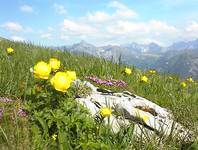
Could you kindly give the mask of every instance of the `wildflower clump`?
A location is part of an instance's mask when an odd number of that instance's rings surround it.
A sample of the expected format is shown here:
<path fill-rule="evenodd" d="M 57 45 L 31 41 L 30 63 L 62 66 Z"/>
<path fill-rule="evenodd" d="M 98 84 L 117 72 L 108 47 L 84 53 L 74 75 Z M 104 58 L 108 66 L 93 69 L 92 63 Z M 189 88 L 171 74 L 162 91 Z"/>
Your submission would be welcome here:
<path fill-rule="evenodd" d="M 100 114 L 103 118 L 111 116 L 112 112 L 112 110 L 111 109 L 107 107 L 104 107 L 100 109 Z"/>
<path fill-rule="evenodd" d="M 49 61 L 49 65 L 51 66 L 52 71 L 56 72 L 60 67 L 60 61 L 59 60 L 55 58 L 51 58 Z"/>
<path fill-rule="evenodd" d="M 126 75 L 131 75 L 132 72 L 131 69 L 126 67 L 124 71 Z"/>
<path fill-rule="evenodd" d="M 108 79 L 110 80 L 106 79 L 101 79 L 95 76 L 90 76 L 86 77 L 86 78 L 98 84 L 108 86 L 123 87 L 127 86 L 127 83 L 122 80 Z"/>
<path fill-rule="evenodd" d="M 7 54 L 9 55 L 14 53 L 14 49 L 10 47 L 6 49 Z"/>
<path fill-rule="evenodd" d="M 148 82 L 148 77 L 146 76 L 142 76 L 141 78 L 141 82 L 149 83 Z"/>
<path fill-rule="evenodd" d="M 52 77 L 50 81 L 54 88 L 58 91 L 62 92 L 66 92 L 67 90 L 71 85 L 72 80 L 71 79 L 67 74 L 68 73 L 62 72 L 58 72 L 53 76 L 55 77 Z"/>
<path fill-rule="evenodd" d="M 51 69 L 50 65 L 43 61 L 38 62 L 34 67 L 33 72 L 35 78 L 46 79 L 48 79 L 51 71 Z"/>

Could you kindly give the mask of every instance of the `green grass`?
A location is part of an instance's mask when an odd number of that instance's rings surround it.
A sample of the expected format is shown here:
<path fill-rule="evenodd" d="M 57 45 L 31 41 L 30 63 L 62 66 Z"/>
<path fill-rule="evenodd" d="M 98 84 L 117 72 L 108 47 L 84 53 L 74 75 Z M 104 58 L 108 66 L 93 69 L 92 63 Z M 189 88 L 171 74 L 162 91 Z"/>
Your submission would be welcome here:
<path fill-rule="evenodd" d="M 126 66 L 123 65 L 115 64 L 109 61 L 88 56 L 76 55 L 66 52 L 54 51 L 48 48 L 46 48 L 27 43 L 18 43 L 5 40 L 0 40 L 0 97 L 7 97 L 18 100 L 14 104 L 6 105 L 0 103 L 0 107 L 6 108 L 6 114 L 0 122 L 0 149 L 40 149 L 33 146 L 34 145 L 43 144 L 41 149 L 61 149 L 60 143 L 52 142 L 48 136 L 44 140 L 38 126 L 32 118 L 20 118 L 14 115 L 14 119 L 10 119 L 10 112 L 14 112 L 14 108 L 21 106 L 22 108 L 29 98 L 23 95 L 27 91 L 28 87 L 33 87 L 36 81 L 29 70 L 37 62 L 41 60 L 48 61 L 51 57 L 55 57 L 61 61 L 61 66 L 62 70 L 75 70 L 79 79 L 85 80 L 85 76 L 96 75 L 101 78 L 109 78 L 124 80 L 129 85 L 125 88 L 105 87 L 115 91 L 120 91 L 127 90 L 141 96 L 153 101 L 163 107 L 167 108 L 173 112 L 175 119 L 198 135 L 198 86 L 189 83 L 185 89 L 180 87 L 181 80 L 177 77 L 173 77 L 173 80 L 169 79 L 169 75 L 154 75 L 150 76 L 147 71 L 141 71 L 133 67 L 132 75 L 126 77 L 122 72 Z M 116 135 L 113 135 L 102 125 L 101 133 L 97 134 L 97 130 L 98 124 L 90 119 L 77 112 L 71 112 L 63 107 L 61 109 L 74 115 L 69 116 L 71 120 L 68 120 L 68 129 L 72 129 L 72 133 L 64 136 L 71 137 L 68 139 L 70 147 L 61 147 L 64 149 L 74 148 L 79 149 L 140 149 L 180 149 L 181 145 L 173 141 L 168 141 L 161 147 L 153 141 L 149 141 L 144 143 L 140 140 L 130 139 L 131 131 L 133 129 L 124 129 Z M 75 120 L 82 120 L 78 122 L 83 122 L 83 118 L 88 120 L 90 129 L 90 131 L 80 126 L 75 137 L 73 134 Z M 141 75 L 148 75 L 149 77 L 149 83 L 144 83 L 140 82 Z M 6 50 L 7 47 L 12 47 L 15 51 L 13 55 L 7 55 Z M 67 105 L 71 107 L 75 111 L 76 105 L 68 101 Z M 190 149 L 198 149 L 198 141 L 195 142 Z M 78 137 L 86 135 L 91 137 L 85 139 Z M 72 116 L 75 118 L 72 123 Z"/>

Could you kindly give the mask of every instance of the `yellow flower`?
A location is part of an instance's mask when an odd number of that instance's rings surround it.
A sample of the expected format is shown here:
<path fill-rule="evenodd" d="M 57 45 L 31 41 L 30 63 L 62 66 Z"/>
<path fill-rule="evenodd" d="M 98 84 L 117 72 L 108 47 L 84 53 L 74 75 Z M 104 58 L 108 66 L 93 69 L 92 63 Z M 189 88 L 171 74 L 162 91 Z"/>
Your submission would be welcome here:
<path fill-rule="evenodd" d="M 131 69 L 126 67 L 124 72 L 128 75 L 130 75 L 132 73 Z"/>
<path fill-rule="evenodd" d="M 181 82 L 181 86 L 184 88 L 188 85 L 184 82 Z"/>
<path fill-rule="evenodd" d="M 145 115 L 142 115 L 141 118 L 146 124 L 149 120 L 149 116 Z"/>
<path fill-rule="evenodd" d="M 142 120 L 146 123 L 149 121 L 149 116 L 145 114 L 142 113 L 142 111 L 136 108 L 135 107 L 135 112 L 136 116 Z"/>
<path fill-rule="evenodd" d="M 111 109 L 107 107 L 104 107 L 100 109 L 100 114 L 103 118 L 108 117 L 112 114 L 112 110 Z"/>
<path fill-rule="evenodd" d="M 141 81 L 147 83 L 148 81 L 148 77 L 144 76 L 142 76 L 141 79 Z"/>
<path fill-rule="evenodd" d="M 57 137 L 57 136 L 58 135 L 54 134 L 53 133 L 52 138 L 55 142 Z"/>
<path fill-rule="evenodd" d="M 149 70 L 149 73 L 153 75 L 156 74 L 156 70 Z"/>
<path fill-rule="evenodd" d="M 192 77 L 189 77 L 187 80 L 188 82 L 193 83 L 195 82 Z"/>
<path fill-rule="evenodd" d="M 35 78 L 48 79 L 49 75 L 51 71 L 51 69 L 50 65 L 43 61 L 41 61 L 37 63 L 34 67 L 34 72 L 33 70 L 34 76 Z"/>
<path fill-rule="evenodd" d="M 7 48 L 6 52 L 7 50 L 7 54 L 12 54 L 14 51 L 14 49 L 10 47 L 8 48 Z"/>
<path fill-rule="evenodd" d="M 66 73 L 69 78 L 73 81 L 74 79 L 75 81 L 77 77 L 76 76 L 76 72 L 74 71 L 67 71 Z"/>
<path fill-rule="evenodd" d="M 68 73 L 62 72 L 57 72 L 54 76 L 50 81 L 51 83 L 57 91 L 66 92 L 69 87 L 71 86 L 71 82 L 72 82 L 68 75 L 66 74 Z"/>
<path fill-rule="evenodd" d="M 54 71 L 54 72 L 58 70 L 60 67 L 60 61 L 59 60 L 55 58 L 51 58 L 49 61 L 49 65 L 51 66 L 52 71 Z"/>

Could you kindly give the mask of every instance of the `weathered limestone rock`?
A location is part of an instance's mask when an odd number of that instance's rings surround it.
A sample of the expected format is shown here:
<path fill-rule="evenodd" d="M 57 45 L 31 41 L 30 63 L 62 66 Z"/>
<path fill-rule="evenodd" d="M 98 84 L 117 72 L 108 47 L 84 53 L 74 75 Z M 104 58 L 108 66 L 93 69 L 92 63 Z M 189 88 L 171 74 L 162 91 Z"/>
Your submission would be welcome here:
<path fill-rule="evenodd" d="M 86 81 L 82 82 L 76 79 L 75 84 L 79 84 L 80 83 L 92 89 L 91 94 L 85 97 L 77 98 L 76 99 L 79 103 L 83 105 L 89 109 L 92 116 L 95 117 L 100 117 L 99 112 L 100 108 L 107 107 L 111 108 L 115 112 L 109 117 L 109 123 L 106 117 L 104 121 L 106 124 L 110 123 L 112 128 L 112 132 L 117 133 L 122 126 L 129 126 L 131 121 L 135 124 L 134 129 L 134 136 L 142 136 L 142 132 L 146 132 L 147 136 L 169 137 L 171 135 L 179 140 L 187 142 L 192 140 L 192 135 L 193 133 L 189 130 L 185 128 L 179 123 L 175 122 L 172 113 L 166 109 L 161 107 L 158 105 L 142 97 L 136 95 L 127 91 L 120 93 L 115 93 L 111 91 L 103 89 L 99 89 L 90 83 Z M 142 130 L 143 127 L 146 130 Z M 119 114 L 121 115 L 114 115 Z"/>

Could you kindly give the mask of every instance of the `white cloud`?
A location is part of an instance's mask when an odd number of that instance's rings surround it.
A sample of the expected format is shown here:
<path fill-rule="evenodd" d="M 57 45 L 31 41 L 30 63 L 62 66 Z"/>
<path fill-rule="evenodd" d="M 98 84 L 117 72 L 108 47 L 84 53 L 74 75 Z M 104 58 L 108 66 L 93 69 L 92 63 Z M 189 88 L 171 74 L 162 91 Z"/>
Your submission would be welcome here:
<path fill-rule="evenodd" d="M 149 30 L 147 26 L 146 27 L 144 23 L 136 23 L 129 21 L 123 21 L 119 20 L 121 21 L 114 22 L 114 24 L 112 24 L 106 27 L 107 32 L 111 34 L 122 35 L 128 34 L 136 32 L 136 33 L 140 32 L 138 33 L 148 33 L 148 29 Z"/>
<path fill-rule="evenodd" d="M 125 5 L 117 1 L 114 1 L 109 4 L 110 7 L 115 9 L 113 13 L 112 14 L 104 12 L 104 11 L 89 12 L 84 18 L 86 20 L 90 22 L 94 22 L 98 23 L 105 22 L 110 22 L 115 20 L 132 19 L 137 18 L 138 15 L 137 14 L 135 11 L 129 8 Z"/>
<path fill-rule="evenodd" d="M 58 14 L 65 14 L 67 12 L 64 6 L 59 4 L 55 4 L 53 5 L 55 10 Z"/>
<path fill-rule="evenodd" d="M 52 40 L 53 38 L 52 39 L 52 34 L 50 33 L 43 33 L 39 36 L 43 39 Z"/>
<path fill-rule="evenodd" d="M 22 41 L 26 40 L 22 37 L 18 36 L 13 35 L 15 36 L 11 36 L 11 39 L 15 41 Z"/>
<path fill-rule="evenodd" d="M 160 36 L 166 34 L 171 34 L 171 35 L 176 33 L 177 31 L 177 29 L 173 26 L 167 24 L 167 23 L 156 20 L 152 20 L 148 22 L 141 22 L 123 21 L 117 21 L 116 23 L 112 24 L 111 25 L 106 27 L 106 29 L 109 34 L 120 35 L 125 35 L 132 36 L 136 37 L 137 35 L 140 36 Z"/>
<path fill-rule="evenodd" d="M 188 32 L 191 32 L 198 31 L 198 23 L 194 21 L 192 21 L 186 28 L 187 33 Z"/>
<path fill-rule="evenodd" d="M 63 40 L 68 40 L 69 38 L 69 36 L 68 36 L 63 33 L 60 34 L 60 39 Z"/>
<path fill-rule="evenodd" d="M 109 44 L 115 43 L 120 44 L 134 41 L 137 42 L 145 43 L 152 42 L 160 43 L 162 45 L 166 44 L 172 40 L 173 41 L 178 38 L 181 34 L 179 29 L 178 29 L 174 26 L 167 23 L 168 22 L 163 22 L 159 20 L 152 20 L 145 22 L 136 21 L 119 19 L 115 21 L 110 21 L 108 17 L 110 17 L 102 13 L 98 12 L 94 13 L 99 16 L 97 19 L 95 18 L 98 22 L 92 22 L 92 23 L 88 20 L 80 18 L 76 20 L 73 20 L 65 19 L 62 24 L 61 28 L 61 32 L 60 39 L 65 40 L 63 39 L 68 40 L 68 35 L 71 39 L 80 40 L 84 39 L 84 40 L 97 42 L 96 44 L 109 42 Z M 103 14 L 107 18 L 102 18 Z"/>
<path fill-rule="evenodd" d="M 108 21 L 112 19 L 112 16 L 104 12 L 100 11 L 97 11 L 93 13 L 88 13 L 86 17 L 88 21 L 95 22 L 99 22 L 97 23 L 104 22 Z"/>
<path fill-rule="evenodd" d="M 33 12 L 33 8 L 29 5 L 22 5 L 20 8 L 21 11 L 27 13 L 32 13 Z"/>
<path fill-rule="evenodd" d="M 87 24 L 83 24 L 82 22 L 72 21 L 74 20 L 65 19 L 63 22 L 62 27 L 62 31 L 65 31 L 67 34 L 79 36 L 80 35 L 93 35 L 97 33 L 97 30 L 93 27 Z"/>
<path fill-rule="evenodd" d="M 7 22 L 4 24 L 0 26 L 4 28 L 7 30 L 12 31 L 19 32 L 23 30 L 23 28 L 19 23 L 15 22 Z"/>
<path fill-rule="evenodd" d="M 137 13 L 133 10 L 129 8 L 125 5 L 117 1 L 114 1 L 110 3 L 110 6 L 114 8 L 116 8 L 116 13 L 115 11 L 114 17 L 119 18 L 135 18 L 137 17 Z"/>
<path fill-rule="evenodd" d="M 185 34 L 186 32 L 185 36 L 192 39 L 193 38 L 198 38 L 198 22 L 194 21 L 193 21 L 189 23 L 185 29 Z"/>

